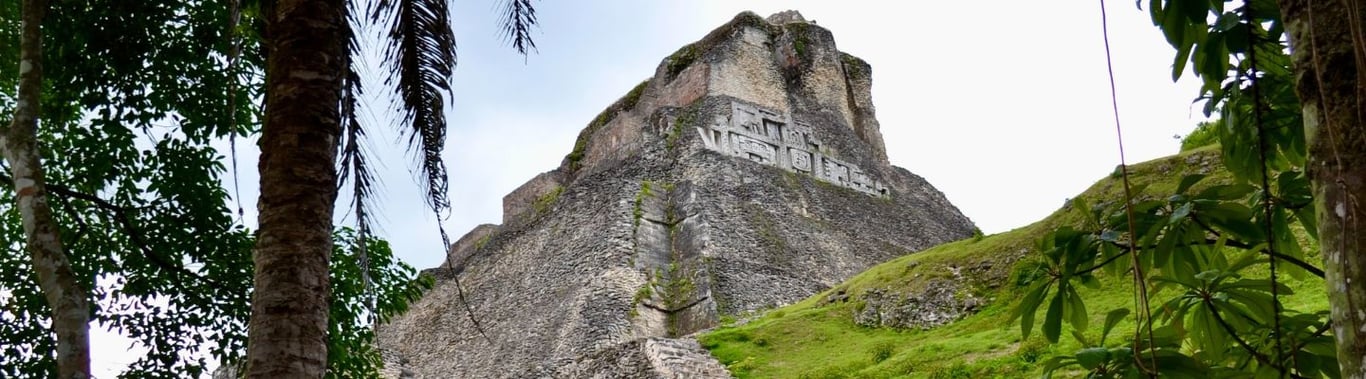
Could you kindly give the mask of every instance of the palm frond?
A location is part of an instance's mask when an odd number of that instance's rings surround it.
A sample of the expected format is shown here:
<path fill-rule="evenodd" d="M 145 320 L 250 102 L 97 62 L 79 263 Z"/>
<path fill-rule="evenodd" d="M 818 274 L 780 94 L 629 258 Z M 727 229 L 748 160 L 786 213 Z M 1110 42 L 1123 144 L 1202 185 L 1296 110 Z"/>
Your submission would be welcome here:
<path fill-rule="evenodd" d="M 369 310 L 374 311 L 374 300 L 371 286 L 369 261 L 366 248 L 371 232 L 372 221 L 369 213 L 376 184 L 373 170 L 368 163 L 366 152 L 361 142 L 365 137 L 365 132 L 357 116 L 359 99 L 363 93 L 363 88 L 355 59 L 360 52 L 359 42 L 353 28 L 348 28 L 344 40 L 342 69 L 345 74 L 343 78 L 340 108 L 341 122 L 344 132 L 342 139 L 338 141 L 339 153 L 338 185 L 339 189 L 349 181 L 352 187 L 352 206 L 354 211 L 359 244 L 359 254 L 362 276 L 362 286 L 368 299 L 366 303 Z M 360 25 L 352 10 L 354 4 L 348 1 L 345 17 L 350 25 Z"/>
<path fill-rule="evenodd" d="M 378 0 L 366 11 L 371 22 L 387 26 L 384 36 L 387 41 L 383 54 L 387 73 L 385 84 L 394 88 L 402 133 L 408 137 L 408 148 L 410 153 L 417 148 L 416 161 L 426 180 L 418 181 L 426 194 L 426 203 L 440 220 L 451 209 L 447 196 L 448 178 L 442 155 L 447 125 L 444 113 L 447 98 L 451 96 L 450 82 L 457 60 L 455 37 L 451 27 L 448 0 Z M 530 0 L 505 0 L 502 27 L 504 36 L 523 56 L 536 48 L 529 32 L 536 24 L 536 16 Z M 458 277 L 455 282 L 458 296 L 475 328 L 488 341 L 487 337 L 465 298 Z M 450 247 L 450 240 L 443 226 L 437 222 L 444 249 Z M 364 216 L 360 207 L 356 210 L 358 219 Z M 363 171 L 356 171 L 357 186 Z M 355 121 L 354 112 L 349 120 Z M 361 130 L 357 126 L 348 130 Z M 362 191 L 357 187 L 358 198 Z"/>
<path fill-rule="evenodd" d="M 525 55 L 530 51 L 535 51 L 536 46 L 530 34 L 531 29 L 537 24 L 536 12 L 532 4 L 532 0 L 504 0 L 501 25 L 502 33 L 502 38 L 513 46 L 520 54 Z"/>
<path fill-rule="evenodd" d="M 457 60 L 454 37 L 451 27 L 448 6 L 446 0 L 381 0 L 370 15 L 373 22 L 388 22 L 387 38 L 388 42 L 384 52 L 388 75 L 386 84 L 394 87 L 404 134 L 408 136 L 409 151 L 418 150 L 416 160 L 426 180 L 419 181 L 427 196 L 426 200 L 430 208 L 439 215 L 444 215 L 449 208 L 449 202 L 446 196 L 448 181 L 445 165 L 441 157 L 447 124 L 444 114 L 445 100 L 451 93 L 449 82 Z"/>

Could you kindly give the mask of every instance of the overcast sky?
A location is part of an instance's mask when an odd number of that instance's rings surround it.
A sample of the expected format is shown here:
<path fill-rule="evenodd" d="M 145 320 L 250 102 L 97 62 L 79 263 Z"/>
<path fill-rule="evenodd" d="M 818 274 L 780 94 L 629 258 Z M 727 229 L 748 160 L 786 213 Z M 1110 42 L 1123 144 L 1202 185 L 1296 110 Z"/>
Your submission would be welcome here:
<path fill-rule="evenodd" d="M 577 133 L 600 111 L 651 74 L 662 59 L 747 9 L 764 16 L 791 8 L 833 32 L 839 49 L 864 59 L 873 66 L 873 98 L 891 162 L 926 178 L 987 234 L 1006 231 L 1041 219 L 1120 163 L 1111 113 L 1098 1 L 672 1 L 535 1 L 541 28 L 534 34 L 539 51 L 523 58 L 499 38 L 497 1 L 455 1 L 452 6 L 459 56 L 445 157 L 450 170 L 452 214 L 442 222 L 453 241 L 477 224 L 501 222 L 501 197 L 539 173 L 554 169 L 573 146 Z M 1172 136 L 1189 132 L 1203 116 L 1190 104 L 1199 87 L 1193 79 L 1173 84 L 1169 73 L 1173 52 L 1146 16 L 1129 0 L 1108 3 L 1116 79 L 1128 159 L 1132 163 L 1176 153 L 1179 144 Z M 398 257 L 420 269 L 440 265 L 445 250 L 437 233 L 438 220 L 425 210 L 422 195 L 414 179 L 412 162 L 392 129 L 371 127 L 372 146 L 381 160 L 380 236 L 391 242 Z M 239 143 L 239 178 L 249 227 L 255 227 L 256 152 L 252 143 Z M 126 341 L 97 335 L 94 359 L 98 377 L 113 377 L 129 359 Z M 388 125 L 380 112 L 371 125 Z M 388 104 L 380 97 L 371 106 Z"/>
<path fill-rule="evenodd" d="M 1098 1 L 1010 1 L 940 2 L 694 1 L 669 3 L 648 1 L 536 2 L 541 27 L 536 36 L 539 53 L 520 57 L 499 38 L 495 2 L 460 2 L 454 8 L 460 55 L 446 156 L 451 176 L 452 216 L 443 222 L 453 240 L 479 223 L 500 223 L 502 197 L 540 172 L 554 169 L 573 146 L 576 135 L 598 112 L 653 73 L 660 60 L 747 9 L 763 16 L 793 8 L 833 32 L 839 49 L 867 60 L 873 67 L 874 101 L 891 162 L 926 178 L 987 233 L 1002 232 L 1038 220 L 1115 168 L 1119 160 L 1110 106 Z M 1169 77 L 1173 52 L 1146 16 L 1129 1 L 1111 2 L 1111 38 L 1127 150 L 1131 163 L 1168 155 L 1179 150 L 1173 135 L 1187 133 L 1203 115 L 1190 105 L 1198 87 L 1194 80 L 1174 85 Z M 423 212 L 421 198 L 410 171 L 411 159 L 394 150 L 384 158 L 387 165 L 381 224 L 398 255 L 421 269 L 439 264 L 443 256 L 433 217 Z M 396 133 L 376 137 L 376 148 L 395 146 Z"/>

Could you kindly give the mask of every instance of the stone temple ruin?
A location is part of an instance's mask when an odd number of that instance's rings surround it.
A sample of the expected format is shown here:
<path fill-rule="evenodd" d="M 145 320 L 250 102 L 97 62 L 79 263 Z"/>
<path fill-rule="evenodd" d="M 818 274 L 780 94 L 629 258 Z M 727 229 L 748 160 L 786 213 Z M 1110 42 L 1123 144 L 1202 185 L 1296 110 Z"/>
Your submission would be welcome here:
<path fill-rule="evenodd" d="M 695 127 L 705 147 L 714 151 L 793 171 L 812 175 L 822 180 L 874 196 L 886 196 L 888 189 L 854 165 L 834 158 L 821 149 L 822 143 L 809 125 L 793 121 L 791 115 L 734 102 L 730 118 L 719 116 L 711 125 Z"/>
<path fill-rule="evenodd" d="M 871 97 L 871 65 L 837 49 L 832 34 L 789 10 L 764 19 L 748 11 L 663 60 L 649 78 L 589 122 L 559 167 L 536 176 L 503 198 L 503 223 L 478 226 L 452 245 L 442 266 L 423 271 L 436 279 L 436 286 L 406 312 L 379 328 L 378 337 L 390 378 L 713 378 L 730 376 L 690 335 L 717 326 L 723 316 L 740 317 L 810 297 L 880 262 L 971 235 L 974 225 L 925 180 L 889 163 Z"/>

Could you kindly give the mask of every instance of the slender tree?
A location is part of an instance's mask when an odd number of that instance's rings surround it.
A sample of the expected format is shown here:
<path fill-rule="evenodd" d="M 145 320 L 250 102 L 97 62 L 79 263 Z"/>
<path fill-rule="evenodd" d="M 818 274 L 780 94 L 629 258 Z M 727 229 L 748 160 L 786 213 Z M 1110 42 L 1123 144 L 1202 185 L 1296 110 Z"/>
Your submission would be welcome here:
<path fill-rule="evenodd" d="M 1366 319 L 1361 313 L 1366 304 L 1366 252 L 1361 251 L 1366 245 L 1366 157 L 1366 107 L 1366 81 L 1361 76 L 1366 65 L 1366 3 L 1358 0 L 1284 0 L 1279 2 L 1282 19 L 1289 34 L 1297 94 L 1301 103 L 1309 149 L 1308 172 L 1313 184 L 1320 242 L 1332 310 L 1331 315 L 1341 372 L 1345 378 L 1366 378 Z"/>
<path fill-rule="evenodd" d="M 59 233 L 59 228 L 48 202 L 48 196 L 42 164 L 37 145 L 38 120 L 41 113 L 42 63 L 42 38 L 41 23 L 48 6 L 44 0 L 24 0 L 22 4 L 18 94 L 14 117 L 5 129 L 0 131 L 0 148 L 10 167 L 23 227 L 26 237 L 25 243 L 40 287 L 52 312 L 52 328 L 57 336 L 57 358 L 59 378 L 86 378 L 90 376 L 89 325 L 89 307 L 86 292 L 77 281 Z"/>
<path fill-rule="evenodd" d="M 387 84 L 393 86 L 409 146 L 415 148 L 429 207 L 440 216 L 448 210 L 446 172 L 440 157 L 444 144 L 446 124 L 444 109 L 450 90 L 450 76 L 456 64 L 455 44 L 446 0 L 379 0 L 367 17 L 358 17 L 354 4 L 343 0 L 280 0 L 264 3 L 266 70 L 266 114 L 261 144 L 260 232 L 255 251 L 255 287 L 248 343 L 247 376 L 253 378 L 316 378 L 324 375 L 327 355 L 328 273 L 332 212 L 339 187 L 337 161 L 353 185 L 357 219 L 362 241 L 369 229 L 366 204 L 373 180 L 358 142 L 365 134 L 355 115 L 361 87 L 353 55 L 360 52 L 351 26 L 364 20 L 385 24 Z M 530 0 L 507 0 L 503 3 L 504 35 L 521 54 L 535 48 L 529 34 L 537 19 Z M 442 230 L 443 244 L 449 244 Z"/>
<path fill-rule="evenodd" d="M 340 131 L 339 103 L 346 58 L 343 46 L 348 29 L 344 0 L 283 0 L 266 2 L 263 11 L 265 23 L 264 44 L 266 55 L 266 112 L 261 140 L 259 216 L 259 232 L 254 254 L 254 286 L 247 355 L 247 376 L 253 378 L 321 378 L 326 371 L 329 285 L 328 277 L 333 207 L 337 191 L 337 172 L 333 163 Z"/>

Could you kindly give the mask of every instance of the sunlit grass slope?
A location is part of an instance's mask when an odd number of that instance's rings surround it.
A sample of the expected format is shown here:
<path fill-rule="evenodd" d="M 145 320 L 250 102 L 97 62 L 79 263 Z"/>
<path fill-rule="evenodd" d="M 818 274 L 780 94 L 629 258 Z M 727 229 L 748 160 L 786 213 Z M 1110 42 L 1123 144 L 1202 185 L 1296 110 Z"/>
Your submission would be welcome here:
<path fill-rule="evenodd" d="M 1061 344 L 1049 346 L 1037 332 L 1027 340 L 1021 340 L 1018 321 L 1009 322 L 1009 314 L 1023 288 L 1015 282 L 1013 272 L 1019 261 L 1033 259 L 1034 242 L 1041 236 L 1060 225 L 1079 225 L 1082 215 L 1066 206 L 1039 222 L 1007 232 L 945 244 L 878 265 L 830 290 L 793 305 L 776 309 L 741 324 L 729 323 L 699 337 L 704 346 L 739 378 L 1006 378 L 1039 377 L 1042 362 L 1055 353 L 1071 353 L 1080 347 L 1065 327 Z M 858 295 L 869 289 L 912 293 L 922 290 L 935 278 L 946 278 L 958 271 L 962 295 L 985 299 L 989 303 L 971 316 L 928 330 L 866 327 L 855 324 L 853 316 L 865 306 Z M 1208 173 L 1204 186 L 1231 180 L 1218 162 L 1217 145 L 1139 164 L 1130 168 L 1131 182 L 1136 186 L 1148 186 L 1141 197 L 1172 193 L 1183 174 Z M 1100 325 L 1107 311 L 1120 307 L 1134 308 L 1132 285 L 1127 276 L 1103 278 L 1100 290 L 1082 289 L 1094 325 Z M 1284 300 L 1288 307 L 1303 310 L 1328 308 L 1320 279 L 1283 278 L 1296 292 Z M 1123 189 L 1118 174 L 1102 179 L 1080 195 L 1090 203 L 1120 200 Z M 1132 334 L 1135 327 L 1130 318 L 1117 327 L 1115 335 Z M 832 301 L 840 294 L 848 294 L 849 301 Z M 1095 326 L 1089 333 L 1093 339 L 1100 333 Z M 1155 303 L 1172 293 L 1158 293 Z M 1319 261 L 1314 251 L 1307 261 Z"/>

